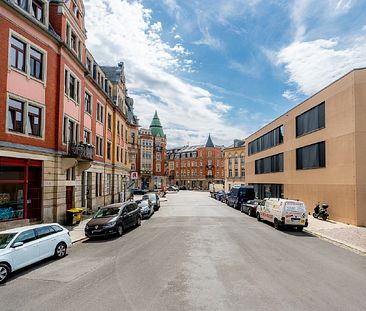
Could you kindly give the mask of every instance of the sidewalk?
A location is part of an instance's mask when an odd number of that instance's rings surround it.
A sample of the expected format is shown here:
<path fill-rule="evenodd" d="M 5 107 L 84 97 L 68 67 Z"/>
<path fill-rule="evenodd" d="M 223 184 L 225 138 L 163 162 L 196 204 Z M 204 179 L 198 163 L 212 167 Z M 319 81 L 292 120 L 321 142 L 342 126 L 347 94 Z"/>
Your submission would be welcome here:
<path fill-rule="evenodd" d="M 78 225 L 74 226 L 64 226 L 65 228 L 69 230 L 70 236 L 73 244 L 77 242 L 83 241 L 84 239 L 88 239 L 87 238 L 84 233 L 84 229 L 88 221 L 91 219 L 92 215 L 87 216 L 87 217 L 83 215 L 83 219 Z M 166 196 L 165 198 L 160 198 L 161 203 L 162 202 L 166 202 L 167 200 Z"/>
<path fill-rule="evenodd" d="M 82 217 L 84 218 L 78 225 L 74 226 L 64 226 L 65 228 L 69 230 L 70 236 L 73 244 L 77 242 L 79 242 L 87 238 L 84 233 L 84 229 L 88 221 L 90 220 L 91 216 L 87 218 Z"/>
<path fill-rule="evenodd" d="M 337 243 L 350 248 L 358 252 L 363 254 L 361 255 L 366 255 L 366 227 L 359 227 L 342 223 L 337 222 L 330 220 L 324 221 L 316 219 L 309 215 L 309 224 L 307 228 L 304 228 L 304 231 L 314 235 Z"/>

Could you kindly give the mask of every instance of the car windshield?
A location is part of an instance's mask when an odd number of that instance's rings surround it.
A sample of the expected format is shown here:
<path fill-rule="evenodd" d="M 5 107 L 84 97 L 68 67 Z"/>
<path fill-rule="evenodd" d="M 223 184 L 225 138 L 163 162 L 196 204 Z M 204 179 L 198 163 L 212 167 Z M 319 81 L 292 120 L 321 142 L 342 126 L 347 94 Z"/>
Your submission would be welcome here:
<path fill-rule="evenodd" d="M 118 215 L 120 208 L 116 207 L 114 208 L 102 208 L 95 214 L 93 218 L 103 218 L 110 217 Z"/>
<path fill-rule="evenodd" d="M 145 207 L 149 205 L 147 201 L 142 201 L 139 203 L 139 207 Z"/>
<path fill-rule="evenodd" d="M 147 199 L 154 200 L 155 200 L 155 195 L 153 194 L 147 194 L 145 195 L 144 195 L 142 199 L 147 200 Z"/>
<path fill-rule="evenodd" d="M 3 249 L 7 247 L 7 246 L 13 238 L 17 233 L 6 233 L 4 234 L 0 234 L 0 249 Z"/>

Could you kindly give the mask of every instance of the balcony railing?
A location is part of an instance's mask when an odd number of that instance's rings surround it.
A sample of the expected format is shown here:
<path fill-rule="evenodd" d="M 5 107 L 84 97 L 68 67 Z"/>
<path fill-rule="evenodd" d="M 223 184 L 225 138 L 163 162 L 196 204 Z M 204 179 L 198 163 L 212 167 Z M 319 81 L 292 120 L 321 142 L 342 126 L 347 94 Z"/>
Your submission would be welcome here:
<path fill-rule="evenodd" d="M 91 144 L 81 143 L 77 144 L 73 143 L 69 143 L 68 151 L 68 155 L 82 160 L 93 161 L 94 155 L 94 146 L 90 145 Z"/>
<path fill-rule="evenodd" d="M 206 175 L 206 178 L 213 178 L 215 176 L 211 175 Z"/>

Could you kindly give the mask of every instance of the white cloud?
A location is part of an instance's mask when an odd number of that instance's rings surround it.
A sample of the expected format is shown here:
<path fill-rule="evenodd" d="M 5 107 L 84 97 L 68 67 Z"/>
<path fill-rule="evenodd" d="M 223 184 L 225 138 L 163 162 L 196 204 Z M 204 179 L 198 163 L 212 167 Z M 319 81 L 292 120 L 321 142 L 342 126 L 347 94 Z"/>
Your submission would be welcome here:
<path fill-rule="evenodd" d="M 338 47 L 339 43 L 338 39 L 319 40 L 304 42 L 294 42 L 280 51 L 277 55 L 277 60 L 278 64 L 284 65 L 285 69 L 289 76 L 289 83 L 295 83 L 298 87 L 300 91 L 307 95 L 311 95 L 354 68 L 366 66 L 366 40 L 363 36 L 362 38 L 355 38 L 352 44 L 346 48 L 342 48 Z"/>
<path fill-rule="evenodd" d="M 287 90 L 283 92 L 282 96 L 288 100 L 293 101 L 297 101 L 298 99 L 297 92 L 295 91 L 289 90 Z"/>
<path fill-rule="evenodd" d="M 242 138 L 247 134 L 233 125 L 227 124 L 223 116 L 230 108 L 229 104 L 216 101 L 213 95 L 205 89 L 183 80 L 173 73 L 182 70 L 187 70 L 191 64 L 191 60 L 186 59 L 187 53 L 182 45 L 171 46 L 161 39 L 160 32 L 163 27 L 160 22 L 153 22 L 151 11 L 144 8 L 140 2 L 134 1 L 109 0 L 107 5 L 103 2 L 97 2 L 90 0 L 85 0 L 86 12 L 86 27 L 88 31 L 88 39 L 87 44 L 98 62 L 107 65 L 116 65 L 120 60 L 124 61 L 127 81 L 127 87 L 131 96 L 135 99 L 135 111 L 139 118 L 142 126 L 149 126 L 155 109 L 157 109 L 168 138 L 170 146 L 184 144 L 188 141 L 192 143 L 204 143 L 210 131 L 216 143 L 230 143 L 233 138 Z"/>

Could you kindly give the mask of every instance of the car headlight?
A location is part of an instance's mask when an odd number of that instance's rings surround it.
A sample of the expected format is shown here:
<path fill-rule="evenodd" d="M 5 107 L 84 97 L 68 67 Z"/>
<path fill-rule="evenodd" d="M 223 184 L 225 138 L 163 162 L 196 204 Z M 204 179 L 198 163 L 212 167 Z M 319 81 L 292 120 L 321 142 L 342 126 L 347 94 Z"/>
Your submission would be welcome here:
<path fill-rule="evenodd" d="M 111 221 L 113 222 L 109 222 L 103 226 L 105 227 L 103 228 L 110 228 L 115 226 L 116 225 L 116 221 Z"/>

